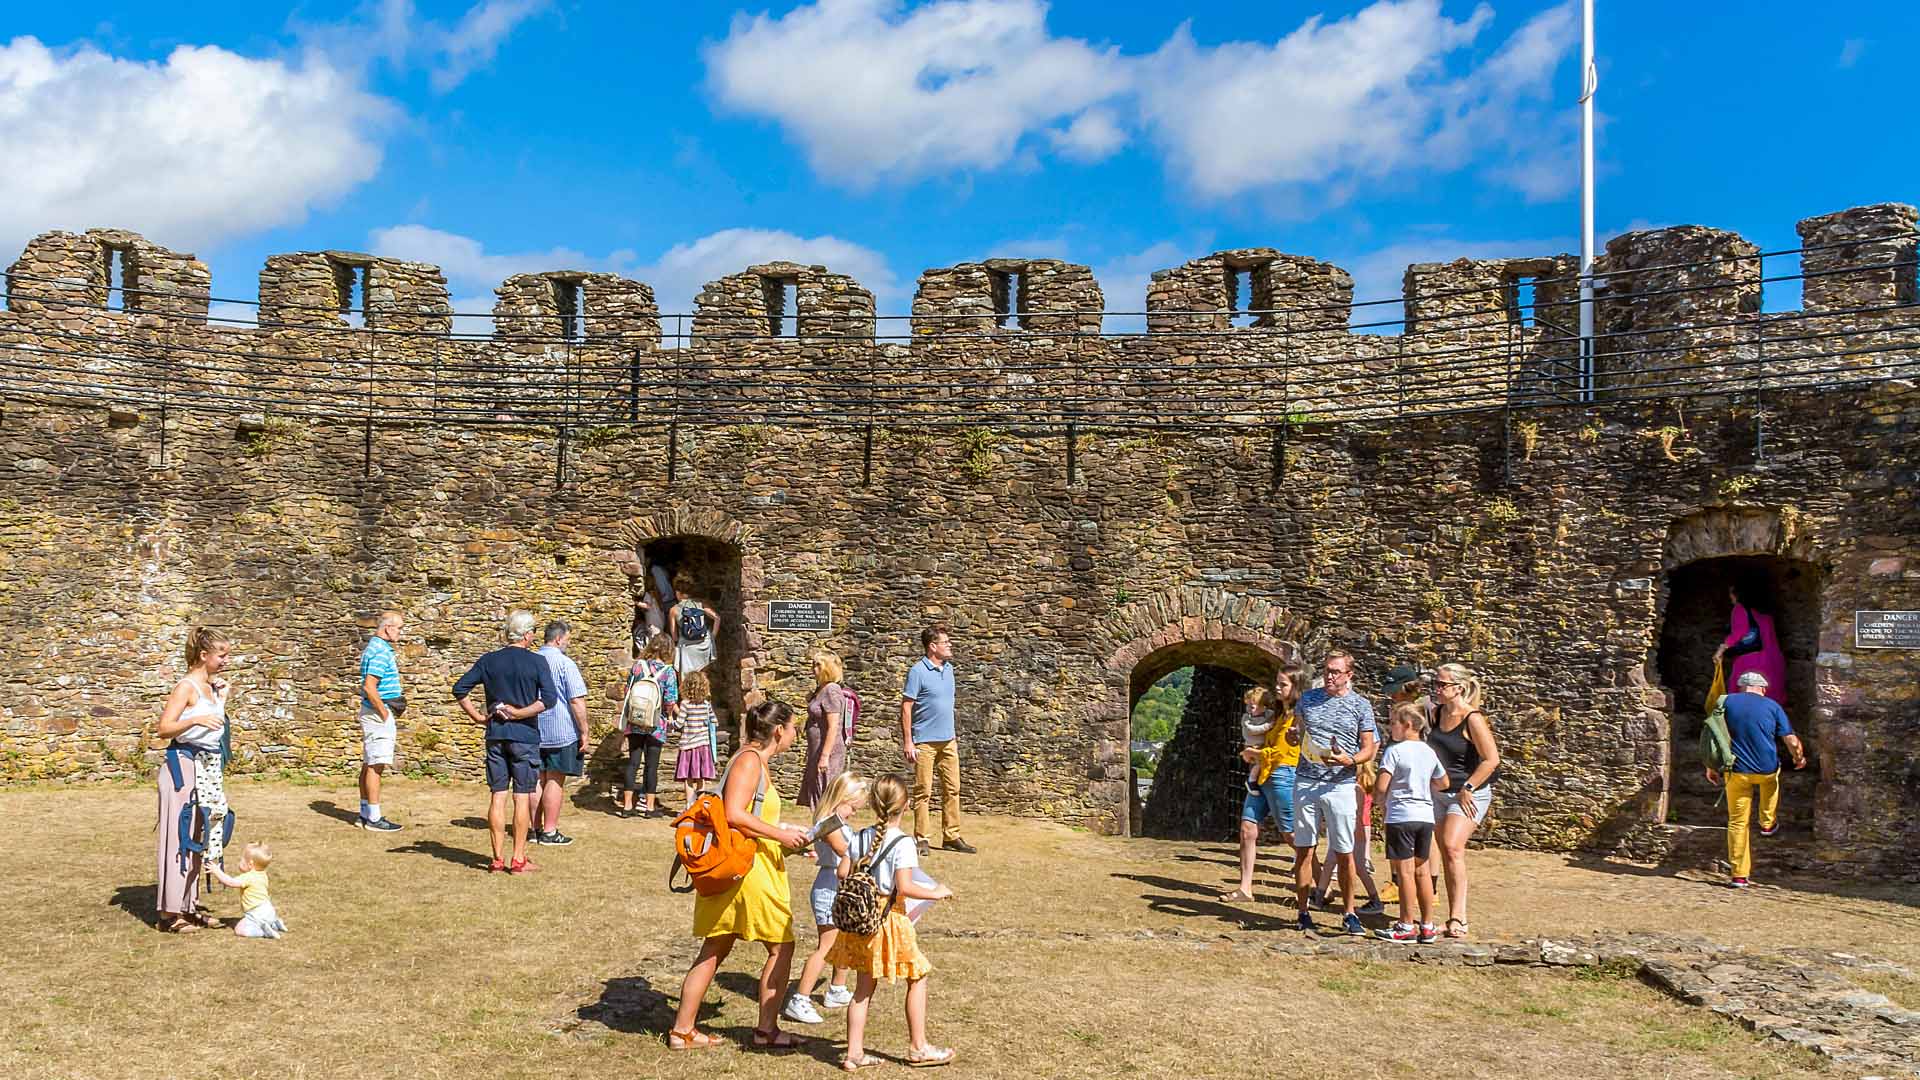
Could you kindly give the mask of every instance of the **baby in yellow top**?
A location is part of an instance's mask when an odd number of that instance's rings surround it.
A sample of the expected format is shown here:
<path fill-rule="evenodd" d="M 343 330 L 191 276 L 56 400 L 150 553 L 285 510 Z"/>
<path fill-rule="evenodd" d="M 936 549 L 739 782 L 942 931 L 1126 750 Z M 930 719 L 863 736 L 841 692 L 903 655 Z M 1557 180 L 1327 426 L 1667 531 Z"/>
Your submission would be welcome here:
<path fill-rule="evenodd" d="M 279 918 L 269 895 L 267 869 L 274 858 L 270 848 L 260 842 L 245 846 L 239 874 L 229 875 L 219 868 L 209 865 L 209 872 L 224 885 L 241 890 L 243 916 L 235 926 L 236 935 L 252 938 L 277 938 L 287 932 L 287 927 Z"/>

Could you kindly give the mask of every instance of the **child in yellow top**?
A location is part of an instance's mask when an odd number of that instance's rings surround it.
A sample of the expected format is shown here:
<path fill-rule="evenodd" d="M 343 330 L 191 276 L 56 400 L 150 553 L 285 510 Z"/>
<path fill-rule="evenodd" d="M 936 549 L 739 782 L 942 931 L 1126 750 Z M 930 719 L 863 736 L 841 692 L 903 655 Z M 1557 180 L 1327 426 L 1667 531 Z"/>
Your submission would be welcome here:
<path fill-rule="evenodd" d="M 908 980 L 905 1010 L 910 1043 L 906 1063 L 917 1067 L 945 1065 L 953 1060 L 955 1051 L 930 1044 L 927 1037 L 928 976 L 933 969 L 920 949 L 912 920 L 905 913 L 905 901 L 950 899 L 953 890 L 923 877 L 916 881 L 917 855 L 912 836 L 901 829 L 901 819 L 909 801 L 907 784 L 901 777 L 888 775 L 873 781 L 868 800 L 880 823 L 859 833 L 835 870 L 842 881 L 873 852 L 876 863 L 870 868 L 877 886 L 893 895 L 893 903 L 878 931 L 870 936 L 841 931 L 828 954 L 827 963 L 857 972 L 857 981 L 848 1015 L 848 1045 L 842 1068 L 852 1072 L 881 1063 L 863 1052 L 868 1007 L 879 977 Z"/>
<path fill-rule="evenodd" d="M 236 935 L 251 938 L 277 938 L 287 932 L 287 927 L 279 918 L 269 895 L 267 869 L 274 858 L 270 848 L 260 842 L 245 846 L 239 875 L 229 875 L 217 866 L 209 865 L 209 872 L 226 887 L 242 890 L 243 916 L 235 926 Z"/>

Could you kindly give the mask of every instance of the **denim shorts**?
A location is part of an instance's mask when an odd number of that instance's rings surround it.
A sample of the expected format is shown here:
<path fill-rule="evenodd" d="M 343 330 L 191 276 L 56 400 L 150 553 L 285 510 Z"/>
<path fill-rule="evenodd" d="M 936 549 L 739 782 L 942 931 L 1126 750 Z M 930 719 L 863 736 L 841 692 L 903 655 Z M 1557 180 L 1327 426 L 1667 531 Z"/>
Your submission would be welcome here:
<path fill-rule="evenodd" d="M 1241 816 L 1242 820 L 1258 823 L 1270 817 L 1282 833 L 1292 833 L 1294 826 L 1293 790 L 1295 782 L 1295 768 L 1290 766 L 1276 766 L 1258 790 L 1246 794 L 1243 800 Z"/>
<path fill-rule="evenodd" d="M 512 790 L 515 794 L 531 794 L 536 790 L 539 768 L 539 747 L 533 743 L 489 738 L 486 742 L 485 769 L 489 791 L 496 793 L 508 791 L 510 781 Z"/>

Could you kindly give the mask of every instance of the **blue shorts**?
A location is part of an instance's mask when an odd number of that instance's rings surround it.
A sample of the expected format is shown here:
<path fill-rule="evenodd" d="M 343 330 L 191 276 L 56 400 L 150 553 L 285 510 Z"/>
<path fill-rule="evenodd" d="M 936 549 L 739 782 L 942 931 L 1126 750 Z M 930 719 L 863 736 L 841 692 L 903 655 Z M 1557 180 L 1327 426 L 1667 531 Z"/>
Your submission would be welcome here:
<path fill-rule="evenodd" d="M 1282 833 L 1290 834 L 1294 828 L 1293 793 L 1296 776 L 1296 768 L 1289 766 L 1276 766 L 1258 790 L 1247 794 L 1243 801 L 1241 819 L 1258 823 L 1270 816 Z"/>
<path fill-rule="evenodd" d="M 561 746 L 553 747 L 539 747 L 540 771 L 577 777 L 583 774 L 583 765 L 578 742 L 571 742 Z"/>
<path fill-rule="evenodd" d="M 536 791 L 540 759 L 538 746 L 528 742 L 490 739 L 486 741 L 485 770 L 489 790 L 494 793 L 507 792 L 511 780 L 512 791 L 517 794 L 530 794 Z"/>

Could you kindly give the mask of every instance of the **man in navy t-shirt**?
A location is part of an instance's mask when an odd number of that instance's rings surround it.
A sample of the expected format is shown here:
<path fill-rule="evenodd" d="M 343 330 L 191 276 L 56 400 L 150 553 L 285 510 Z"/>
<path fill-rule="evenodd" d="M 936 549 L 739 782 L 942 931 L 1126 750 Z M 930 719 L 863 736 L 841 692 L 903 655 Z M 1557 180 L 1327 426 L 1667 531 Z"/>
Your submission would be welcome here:
<path fill-rule="evenodd" d="M 561 701 L 549 663 L 534 650 L 536 619 L 527 611 L 512 611 L 506 622 L 506 646 L 483 655 L 453 686 L 453 697 L 472 722 L 486 726 L 486 772 L 490 793 L 488 819 L 492 856 L 489 871 L 508 870 L 515 875 L 534 868 L 526 857 L 527 834 L 539 768 L 539 734 L 535 718 Z M 502 860 L 509 784 L 512 790 L 514 838 L 511 865 Z M 472 690 L 482 685 L 486 693 L 485 715 L 468 698 Z"/>
<path fill-rule="evenodd" d="M 1777 830 L 1780 760 L 1776 742 L 1786 744 L 1796 770 L 1806 766 L 1804 750 L 1780 705 L 1765 696 L 1769 683 L 1760 672 L 1749 671 L 1737 678 L 1737 691 L 1724 699 L 1724 713 L 1735 759 L 1734 769 L 1725 776 L 1728 808 L 1728 851 L 1734 889 L 1748 887 L 1751 868 L 1749 828 L 1753 805 L 1757 796 L 1761 836 L 1772 836 Z M 1719 778 L 1712 769 L 1707 769 L 1708 780 L 1718 782 Z"/>

